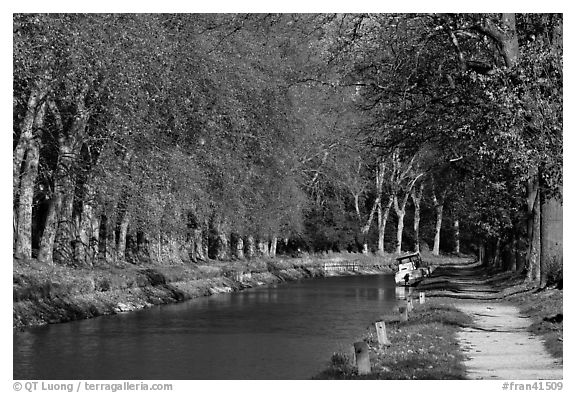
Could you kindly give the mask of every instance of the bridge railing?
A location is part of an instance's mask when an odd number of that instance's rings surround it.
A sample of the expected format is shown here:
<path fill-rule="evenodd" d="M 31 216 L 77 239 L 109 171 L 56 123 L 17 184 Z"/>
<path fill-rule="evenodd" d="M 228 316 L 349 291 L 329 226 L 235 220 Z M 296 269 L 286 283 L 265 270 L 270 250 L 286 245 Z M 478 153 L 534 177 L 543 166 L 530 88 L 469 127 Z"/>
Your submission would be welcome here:
<path fill-rule="evenodd" d="M 325 262 L 321 265 L 324 271 L 338 271 L 347 270 L 354 271 L 358 270 L 359 264 L 356 262 Z"/>

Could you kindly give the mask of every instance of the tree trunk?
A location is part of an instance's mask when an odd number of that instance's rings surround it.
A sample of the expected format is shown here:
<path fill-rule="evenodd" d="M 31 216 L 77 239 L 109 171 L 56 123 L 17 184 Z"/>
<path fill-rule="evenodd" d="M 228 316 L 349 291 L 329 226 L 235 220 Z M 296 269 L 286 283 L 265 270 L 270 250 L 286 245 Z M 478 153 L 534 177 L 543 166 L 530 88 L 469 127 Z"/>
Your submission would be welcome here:
<path fill-rule="evenodd" d="M 182 252 L 184 247 L 183 238 L 173 233 L 168 235 L 166 243 L 166 250 L 169 262 L 183 263 L 187 255 Z M 124 261 L 120 256 L 119 250 L 117 246 L 117 261 L 122 262 Z M 121 237 L 119 233 L 118 238 Z M 118 241 L 119 244 L 119 238 Z"/>
<path fill-rule="evenodd" d="M 247 258 L 253 258 L 255 255 L 255 241 L 253 236 L 252 235 L 248 235 L 245 240 L 245 254 Z"/>
<path fill-rule="evenodd" d="M 550 269 L 561 270 L 563 265 L 563 209 L 561 201 L 554 197 L 548 199 L 542 198 L 541 203 L 541 237 L 540 278 L 540 287 L 543 288 L 548 284 L 548 273 L 558 273 L 555 271 L 551 272 Z"/>
<path fill-rule="evenodd" d="M 61 192 L 55 187 L 52 198 L 49 202 L 47 217 L 40 242 L 38 260 L 43 263 L 49 264 L 53 264 L 53 253 L 60 212 L 61 211 L 62 199 Z"/>
<path fill-rule="evenodd" d="M 54 252 L 59 226 L 65 190 L 65 182 L 69 175 L 71 158 L 71 152 L 64 135 L 62 119 L 60 117 L 59 112 L 54 102 L 49 101 L 49 107 L 54 116 L 59 133 L 58 142 L 58 148 L 59 150 L 53 189 L 52 196 L 49 203 L 47 216 L 42 236 L 40 243 L 40 247 L 38 259 L 45 263 L 54 264 Z"/>
<path fill-rule="evenodd" d="M 383 210 L 379 202 L 378 215 L 378 251 L 382 256 L 385 252 L 385 246 L 384 242 L 385 236 L 385 231 L 390 210 L 393 203 L 393 198 L 391 195 L 385 209 Z"/>
<path fill-rule="evenodd" d="M 94 238 L 98 238 L 99 226 L 94 227 L 96 215 L 93 205 L 96 192 L 95 188 L 92 183 L 92 179 L 89 177 L 84 186 L 83 207 L 80 215 L 79 232 L 77 240 L 78 251 L 75 258 L 80 265 L 88 266 L 92 266 L 95 261 L 94 259 L 97 255 L 97 240 L 95 245 Z"/>
<path fill-rule="evenodd" d="M 368 245 L 368 236 L 369 226 L 363 226 L 360 231 L 360 237 L 362 244 L 362 251 L 361 249 L 362 254 L 368 254 L 369 250 Z"/>
<path fill-rule="evenodd" d="M 61 209 L 59 217 L 58 226 L 55 240 L 54 255 L 55 261 L 62 264 L 73 264 L 74 256 L 73 242 L 75 238 L 74 233 L 73 208 L 75 180 L 67 178 L 62 187 L 62 198 Z"/>
<path fill-rule="evenodd" d="M 398 218 L 397 233 L 397 238 L 396 253 L 401 255 L 402 249 L 402 241 L 404 224 L 404 220 L 407 202 L 410 196 L 415 197 L 419 204 L 419 197 L 415 195 L 419 192 L 414 191 L 414 186 L 416 182 L 424 173 L 421 173 L 408 183 L 408 184 L 404 190 L 403 197 L 400 204 L 398 200 L 397 189 L 398 187 L 394 187 L 392 197 L 395 211 Z M 414 155 L 408 169 L 412 167 L 413 160 L 416 159 Z M 401 179 L 405 178 L 408 170 L 401 176 Z M 421 183 L 420 190 L 422 190 L 423 185 Z"/>
<path fill-rule="evenodd" d="M 128 231 L 130 220 L 130 214 L 127 212 L 125 212 L 120 222 L 119 229 L 117 249 L 117 255 L 118 261 L 122 262 L 126 262 L 126 239 Z"/>
<path fill-rule="evenodd" d="M 32 218 L 33 202 L 35 186 L 38 173 L 38 167 L 40 155 L 40 135 L 37 135 L 28 143 L 22 177 L 20 183 L 19 196 L 17 212 L 17 224 L 16 241 L 15 256 L 19 258 L 28 259 L 32 258 Z M 45 109 L 45 104 L 42 104 L 40 108 L 37 112 L 33 124 L 33 128 L 41 130 L 43 126 Z"/>
<path fill-rule="evenodd" d="M 533 225 L 531 243 L 528 258 L 528 272 L 527 277 L 528 281 L 535 282 L 533 281 L 539 282 L 541 277 L 540 276 L 541 237 L 541 213 L 539 197 L 537 195 L 534 205 L 533 215 L 532 217 Z"/>
<path fill-rule="evenodd" d="M 521 248 L 520 240 L 520 236 L 517 231 L 514 235 L 513 247 L 513 251 L 512 249 L 513 254 L 511 258 L 512 259 L 511 263 L 510 270 L 514 272 L 521 270 L 522 270 L 521 261 L 521 257 L 520 246 Z"/>
<path fill-rule="evenodd" d="M 495 251 L 492 264 L 496 269 L 498 269 L 502 268 L 501 242 L 501 238 L 498 238 L 496 244 Z"/>
<path fill-rule="evenodd" d="M 134 262 L 139 263 L 143 260 L 150 260 L 150 255 L 148 243 L 148 238 L 145 232 L 141 231 L 136 231 L 135 250 L 135 258 Z M 103 231 L 100 231 L 100 241 L 99 243 L 100 245 L 104 242 L 102 241 Z M 104 228 L 104 226 L 101 222 L 100 228 Z M 105 217 L 103 215 L 101 219 L 103 221 Z M 100 247 L 100 253 L 103 249 L 103 247 Z M 101 256 L 100 254 L 100 259 L 102 259 Z"/>
<path fill-rule="evenodd" d="M 230 243 L 228 238 L 221 225 L 219 225 L 217 229 L 216 242 L 216 251 L 215 258 L 218 260 L 225 260 L 229 259 L 230 255 L 229 251 L 230 247 Z"/>
<path fill-rule="evenodd" d="M 209 248 L 210 238 L 210 225 L 208 221 L 204 219 L 204 223 L 203 223 L 201 228 L 202 240 L 201 244 L 202 246 L 202 253 L 204 256 L 205 260 L 209 260 L 210 258 Z"/>
<path fill-rule="evenodd" d="M 90 243 L 88 251 L 88 256 L 93 264 L 97 262 L 99 257 L 100 228 L 100 224 L 101 216 L 98 214 L 93 214 L 91 218 L 91 228 L 90 226 L 91 236 Z"/>
<path fill-rule="evenodd" d="M 126 236 L 126 242 L 125 259 L 127 263 L 138 264 L 137 255 L 137 232 L 133 228 L 129 226 L 129 229 Z M 189 261 L 192 257 L 192 254 L 189 252 L 188 257 Z M 188 243 L 188 252 L 190 249 L 191 245 Z M 97 261 L 97 254 L 94 259 Z M 96 239 L 97 243 L 100 240 Z"/>
<path fill-rule="evenodd" d="M 378 165 L 375 175 L 376 191 L 376 198 L 374 201 L 366 222 L 363 222 L 362 215 L 360 211 L 359 202 L 360 193 L 353 193 L 355 210 L 359 225 L 361 226 L 360 231 L 362 246 L 362 254 L 368 254 L 368 234 L 375 214 L 378 209 L 381 209 L 381 199 L 385 166 L 384 161 L 381 160 Z"/>
<path fill-rule="evenodd" d="M 381 201 L 378 202 L 377 208 L 378 222 L 377 220 L 378 230 L 378 245 L 377 250 L 378 254 L 383 255 L 384 253 L 384 234 L 382 230 L 382 228 L 384 225 L 384 221 L 382 205 Z"/>
<path fill-rule="evenodd" d="M 277 240 L 278 240 L 277 236 L 273 236 L 271 237 L 269 253 L 270 257 L 274 258 L 276 256 L 277 244 Z"/>
<path fill-rule="evenodd" d="M 355 201 L 355 209 L 358 222 L 361 225 L 360 230 L 360 236 L 362 247 L 362 253 L 367 255 L 368 251 L 368 235 L 375 213 L 380 202 L 380 198 L 379 197 L 375 200 L 369 215 L 365 223 L 363 223 L 359 206 L 359 195 L 354 195 Z"/>
<path fill-rule="evenodd" d="M 495 41 L 498 46 L 507 68 L 511 68 L 515 66 L 517 62 L 519 54 L 519 46 L 514 13 L 503 13 L 501 16 L 501 27 L 495 25 L 489 18 L 485 19 L 479 27 L 485 34 Z"/>
<path fill-rule="evenodd" d="M 19 201 L 17 211 L 17 225 L 15 255 L 17 258 L 30 259 L 32 255 L 32 215 L 34 191 L 34 187 L 38 171 L 39 149 L 36 141 L 32 141 L 29 146 L 26 156 L 26 161 L 20 185 L 20 190 Z"/>
<path fill-rule="evenodd" d="M 397 213 L 398 217 L 397 233 L 397 237 L 396 254 L 401 254 L 402 252 L 402 248 L 401 250 L 402 245 L 402 241 L 404 224 L 404 220 L 405 212 L 403 211 L 399 213 Z"/>
<path fill-rule="evenodd" d="M 116 235 L 115 231 L 116 225 L 116 221 L 113 217 L 106 215 L 102 215 L 101 221 L 99 239 L 99 256 L 104 263 L 110 265 L 114 265 L 116 261 Z M 158 250 L 148 250 L 151 258 L 153 259 L 153 254 Z"/>
<path fill-rule="evenodd" d="M 163 238 L 161 233 L 157 233 L 152 237 L 148 238 L 149 242 L 148 250 L 150 257 L 152 263 L 163 264 L 162 245 Z M 110 257 L 114 257 L 115 255 L 114 251 L 111 246 L 111 240 L 115 241 L 115 237 L 112 239 L 112 236 L 107 233 L 106 240 L 106 250 L 110 251 L 109 253 Z M 111 263 L 113 258 L 106 258 L 107 263 Z"/>
<path fill-rule="evenodd" d="M 195 228 L 192 232 L 192 258 L 196 261 L 204 261 L 206 258 L 206 254 L 204 253 L 203 238 L 203 232 L 201 228 Z"/>
<path fill-rule="evenodd" d="M 268 241 L 261 238 L 259 238 L 257 244 L 258 251 L 261 256 L 268 257 L 269 255 L 269 246 Z"/>
<path fill-rule="evenodd" d="M 210 223 L 210 233 L 209 256 L 217 260 L 225 260 L 229 259 L 230 255 L 230 242 L 227 235 L 227 225 L 224 220 L 219 217 L 215 215 L 212 219 Z"/>
<path fill-rule="evenodd" d="M 117 260 L 116 245 L 116 241 L 115 220 L 110 222 L 106 232 L 105 245 L 106 245 L 104 254 L 105 258 L 107 264 L 111 265 L 115 265 Z M 162 253 L 160 247 L 158 254 L 158 258 L 159 262 L 162 262 Z M 157 246 L 161 247 L 161 242 L 159 241 Z"/>
<path fill-rule="evenodd" d="M 393 202 L 396 214 L 398 218 L 397 231 L 397 236 L 396 253 L 401 254 L 403 231 L 404 226 L 405 208 L 408 198 L 411 192 L 411 187 L 406 193 L 401 203 L 399 205 L 396 194 L 393 195 Z"/>
<path fill-rule="evenodd" d="M 435 233 L 433 251 L 433 255 L 438 256 L 440 247 L 441 230 L 443 215 L 443 205 L 441 204 L 442 205 L 438 205 L 435 207 L 436 213 L 436 222 Z"/>
<path fill-rule="evenodd" d="M 454 250 L 457 255 L 460 254 L 460 238 L 459 221 L 460 220 L 456 219 L 454 221 L 454 232 L 455 248 Z"/>
<path fill-rule="evenodd" d="M 414 220 L 413 226 L 414 232 L 414 252 L 419 253 L 420 251 L 419 229 L 420 219 L 420 207 L 419 203 L 416 207 L 415 205 Z"/>
<path fill-rule="evenodd" d="M 98 238 L 99 226 L 94 227 L 94 224 L 97 223 L 94 210 L 90 203 L 85 203 L 80 217 L 79 232 L 77 240 L 77 248 L 76 259 L 79 265 L 86 266 L 92 266 L 94 262 L 94 257 L 98 254 L 94 250 L 95 238 Z"/>
<path fill-rule="evenodd" d="M 13 152 L 13 201 L 16 202 L 16 195 L 18 194 L 22 164 L 26 153 L 29 148 L 34 136 L 33 133 L 34 123 L 38 117 L 38 112 L 40 111 L 44 112 L 45 103 L 43 101 L 48 90 L 48 86 L 45 80 L 41 80 L 35 88 L 31 92 L 28 101 L 25 115 L 20 125 L 20 133 L 17 145 Z"/>
<path fill-rule="evenodd" d="M 541 215 L 540 196 L 538 176 L 534 175 L 527 183 L 528 226 L 528 230 L 530 242 L 529 249 L 527 256 L 527 273 L 526 280 L 530 282 L 536 281 L 540 282 L 540 267 L 541 245 Z"/>
<path fill-rule="evenodd" d="M 500 43 L 502 54 L 505 60 L 506 65 L 509 69 L 516 65 L 519 54 L 519 45 L 518 38 L 516 30 L 515 15 L 514 13 L 502 13 L 502 22 L 505 29 L 505 33 Z"/>
<path fill-rule="evenodd" d="M 205 222 L 203 227 L 201 231 L 202 240 L 201 244 L 202 248 L 202 253 L 204 257 L 204 261 L 209 259 L 209 227 L 207 222 Z"/>
<path fill-rule="evenodd" d="M 436 222 L 434 244 L 432 254 L 438 256 L 440 252 L 439 250 L 440 248 L 441 230 L 443 215 L 443 206 L 447 192 L 446 188 L 440 195 L 440 198 L 437 197 L 434 180 L 432 178 L 432 197 L 436 213 Z M 484 263 L 484 260 L 481 261 Z"/>
<path fill-rule="evenodd" d="M 411 196 L 413 201 L 415 211 L 414 212 L 414 235 L 415 239 L 414 250 L 416 252 L 420 252 L 419 228 L 420 220 L 420 204 L 423 193 L 424 185 L 422 181 L 419 188 L 413 188 L 411 192 Z"/>
<path fill-rule="evenodd" d="M 232 247 L 234 257 L 238 258 L 239 259 L 244 259 L 244 242 L 242 236 L 241 236 L 237 234 L 232 234 L 231 237 L 231 249 Z"/>
<path fill-rule="evenodd" d="M 49 105 L 59 129 L 59 149 L 58 166 L 54 182 L 60 185 L 62 196 L 62 202 L 55 242 L 54 258 L 60 263 L 74 263 L 74 250 L 72 243 L 76 240 L 74 222 L 72 216 L 76 182 L 76 174 L 73 167 L 85 137 L 89 114 L 84 105 L 84 98 L 86 94 L 87 87 L 80 95 L 77 101 L 77 114 L 66 134 L 63 129 L 64 126 L 58 109 L 54 102 L 50 100 Z"/>
<path fill-rule="evenodd" d="M 530 273 L 530 257 L 532 246 L 533 233 L 534 229 L 533 211 L 533 202 L 527 202 L 527 217 L 526 221 L 527 235 L 527 242 L 528 242 L 525 254 L 525 260 L 523 264 L 524 268 L 526 271 L 526 278 L 529 279 Z M 527 192 L 530 198 L 531 191 L 528 187 Z"/>

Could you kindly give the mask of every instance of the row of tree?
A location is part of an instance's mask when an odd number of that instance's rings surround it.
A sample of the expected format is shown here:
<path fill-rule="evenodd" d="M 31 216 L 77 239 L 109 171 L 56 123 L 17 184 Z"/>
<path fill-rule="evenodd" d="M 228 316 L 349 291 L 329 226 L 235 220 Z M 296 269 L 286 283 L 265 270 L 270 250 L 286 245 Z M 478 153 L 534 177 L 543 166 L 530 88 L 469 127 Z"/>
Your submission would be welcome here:
<path fill-rule="evenodd" d="M 227 242 L 225 232 L 248 233 L 261 237 L 279 233 L 297 216 L 302 197 L 294 172 L 294 128 L 287 112 L 286 88 L 282 72 L 274 67 L 283 57 L 280 46 L 266 42 L 269 35 L 247 16 L 158 15 L 16 15 L 14 19 L 14 209 L 15 255 L 28 259 L 35 248 L 40 261 L 92 265 L 100 254 L 106 261 L 125 260 L 127 249 L 138 250 L 142 244 L 154 260 L 178 257 L 183 240 L 191 244 L 193 258 L 207 258 L 204 238 L 212 230 L 220 242 Z M 222 253 L 226 247 L 215 247 L 214 254 Z"/>
<path fill-rule="evenodd" d="M 375 214 L 378 218 L 379 232 L 383 233 L 391 206 L 398 221 L 396 246 L 399 253 L 402 242 L 402 223 L 410 196 L 413 202 L 415 250 L 418 244 L 419 204 L 424 182 L 430 184 L 427 192 L 436 212 L 437 226 L 434 232 L 438 241 L 446 197 L 450 200 L 454 231 L 473 239 L 482 258 L 497 265 L 526 272 L 528 279 L 547 284 L 551 270 L 557 279 L 561 274 L 562 241 L 562 17 L 550 14 L 514 14 L 370 15 L 338 15 L 333 26 L 339 39 L 330 41 L 322 54 L 328 63 L 340 65 L 337 73 L 323 74 L 323 80 L 354 88 L 356 109 L 364 118 L 360 135 L 362 143 L 355 157 L 367 168 L 362 182 L 358 169 L 350 168 L 352 182 L 347 182 L 358 207 L 358 195 L 365 197 L 365 219 L 357 215 L 362 233 L 368 232 Z M 370 178 L 374 186 L 368 193 L 364 186 Z M 378 246 L 381 250 L 383 236 L 379 236 Z"/>
<path fill-rule="evenodd" d="M 14 118 L 13 171 L 14 255 L 19 258 L 86 266 L 149 260 L 158 263 L 275 254 L 277 249 L 335 249 L 391 251 L 419 250 L 423 238 L 433 244 L 433 253 L 439 254 L 445 204 L 455 229 L 454 251 L 476 251 L 485 258 L 528 273 L 528 278 L 546 283 L 550 266 L 561 263 L 562 115 L 562 15 L 414 14 L 225 15 L 14 14 Z M 411 231 L 403 229 L 409 211 Z M 393 235 L 390 220 L 397 224 Z"/>

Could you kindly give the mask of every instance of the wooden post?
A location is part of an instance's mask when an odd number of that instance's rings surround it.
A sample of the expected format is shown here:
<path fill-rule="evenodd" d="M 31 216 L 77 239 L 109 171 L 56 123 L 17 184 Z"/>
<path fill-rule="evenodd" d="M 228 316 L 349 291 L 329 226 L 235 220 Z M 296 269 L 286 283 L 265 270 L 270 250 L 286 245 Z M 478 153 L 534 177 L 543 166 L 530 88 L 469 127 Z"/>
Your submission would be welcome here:
<path fill-rule="evenodd" d="M 419 295 L 419 302 L 420 304 L 424 304 L 425 302 L 425 294 L 424 292 L 420 292 Z"/>
<path fill-rule="evenodd" d="M 407 312 L 412 312 L 413 310 L 413 305 L 412 298 L 410 295 L 406 300 L 406 306 Z"/>
<path fill-rule="evenodd" d="M 380 347 L 384 346 L 388 346 L 392 343 L 388 340 L 387 335 L 385 323 L 384 321 L 379 321 L 375 323 L 378 340 L 379 345 Z"/>
<path fill-rule="evenodd" d="M 408 319 L 408 312 L 406 307 L 399 307 L 400 319 L 400 321 L 407 321 Z"/>
<path fill-rule="evenodd" d="M 367 343 L 363 341 L 354 343 L 355 357 L 356 365 L 358 370 L 358 374 L 361 375 L 369 374 L 371 372 L 371 368 L 369 356 L 369 349 Z"/>

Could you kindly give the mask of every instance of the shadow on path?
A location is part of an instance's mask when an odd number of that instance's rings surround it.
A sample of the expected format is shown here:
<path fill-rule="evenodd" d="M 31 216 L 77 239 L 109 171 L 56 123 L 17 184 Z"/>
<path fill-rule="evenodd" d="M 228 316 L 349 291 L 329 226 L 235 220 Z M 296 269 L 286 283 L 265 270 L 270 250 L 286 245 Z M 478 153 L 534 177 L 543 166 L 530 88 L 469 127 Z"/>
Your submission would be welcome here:
<path fill-rule="evenodd" d="M 501 300 L 506 295 L 527 291 L 523 288 L 519 288 L 514 292 L 507 291 L 504 295 L 503 290 L 509 287 L 510 281 L 513 277 L 513 273 L 509 272 L 500 272 L 489 269 L 477 262 L 469 261 L 451 265 L 443 265 L 439 266 L 433 271 L 432 275 L 419 285 L 418 289 L 426 291 L 426 296 L 437 297 L 446 297 L 464 299 L 491 300 Z"/>

